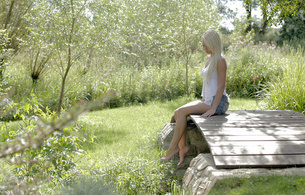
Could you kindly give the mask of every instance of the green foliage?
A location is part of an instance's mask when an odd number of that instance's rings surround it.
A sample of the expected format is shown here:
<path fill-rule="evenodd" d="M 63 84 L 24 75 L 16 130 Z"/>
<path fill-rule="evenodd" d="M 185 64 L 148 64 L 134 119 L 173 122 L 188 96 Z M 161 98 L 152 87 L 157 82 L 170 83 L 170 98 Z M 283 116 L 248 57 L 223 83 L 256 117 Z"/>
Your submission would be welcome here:
<path fill-rule="evenodd" d="M 259 2 L 261 5 L 262 9 L 264 9 L 269 17 L 270 22 L 271 22 L 274 24 L 278 24 L 282 22 L 286 17 L 291 16 L 296 16 L 300 10 L 304 11 L 305 9 L 305 5 L 303 1 L 304 0 L 296 0 L 292 1 L 284 0 L 259 0 Z"/>
<path fill-rule="evenodd" d="M 305 38 L 305 13 L 301 13 L 301 11 L 300 10 L 297 16 L 290 16 L 285 18 L 283 26 L 281 29 L 281 41 L 288 42 L 286 41 L 290 42 L 290 43 L 295 41 L 299 43 L 296 45 L 299 45 L 303 40 L 303 47 L 305 46 L 304 42 Z"/>
<path fill-rule="evenodd" d="M 128 195 L 137 194 L 164 194 L 171 190 L 171 186 L 179 187 L 179 184 L 176 182 L 172 183 L 172 178 L 170 177 L 172 166 L 169 166 L 161 162 L 157 163 L 144 158 L 141 158 L 142 154 L 134 154 L 130 152 L 127 156 L 114 155 L 111 157 L 107 158 L 107 162 L 101 162 L 107 165 L 102 172 L 111 183 L 112 185 L 117 187 L 118 190 L 124 194 L 130 194 Z"/>
<path fill-rule="evenodd" d="M 141 72 L 137 71 L 131 71 L 125 68 L 121 70 L 110 78 L 114 79 L 116 82 L 109 87 L 117 89 L 121 96 L 121 97 L 114 102 L 110 102 L 120 106 L 123 105 L 129 105 L 135 103 L 146 103 L 153 100 L 170 100 L 183 95 L 186 94 L 185 83 L 185 72 L 183 69 L 183 64 L 179 61 L 173 60 L 171 64 L 167 67 L 162 68 L 154 67 L 148 67 L 144 69 Z M 202 79 L 200 75 L 200 68 L 193 68 L 190 72 L 190 77 L 189 82 L 191 83 L 190 87 L 192 93 L 198 93 L 198 87 L 199 85 L 201 90 Z"/>
<path fill-rule="evenodd" d="M 280 60 L 282 55 L 281 50 L 277 50 L 274 45 L 261 44 L 255 45 L 245 45 L 235 45 L 235 47 L 231 47 L 226 54 L 228 60 L 227 83 L 227 93 L 231 95 L 231 97 L 254 97 L 262 95 L 262 91 L 267 82 L 273 82 L 276 77 L 282 75 L 282 66 L 284 65 L 284 61 Z"/>
<path fill-rule="evenodd" d="M 209 194 L 214 195 L 219 194 L 223 195 L 232 194 L 247 194 L 251 195 L 272 194 L 279 194 L 286 195 L 295 194 L 300 195 L 305 193 L 305 187 L 304 176 L 280 176 L 272 175 L 270 176 L 253 176 L 249 178 L 243 177 L 245 178 L 230 178 L 222 180 L 217 181 L 215 185 Z"/>
<path fill-rule="evenodd" d="M 22 158 L 26 163 L 19 165 L 15 168 L 15 172 L 20 180 L 25 180 L 34 178 L 41 175 L 45 177 L 49 177 L 53 182 L 60 181 L 67 178 L 74 171 L 72 170 L 76 168 L 75 157 L 82 153 L 81 146 L 82 140 L 80 136 L 75 133 L 76 130 L 72 127 L 64 129 L 62 133 L 54 133 L 54 135 L 47 138 L 41 148 L 33 149 L 26 150 L 17 157 Z"/>
<path fill-rule="evenodd" d="M 49 112 L 43 112 L 40 107 L 34 94 L 31 103 L 23 105 L 17 109 L 17 114 L 22 120 L 18 122 L 18 126 L 5 123 L 1 124 L 1 134 L 0 157 L 5 160 L 12 169 L 14 174 L 8 173 L 2 169 L 1 182 L 0 181 L 1 192 L 11 190 L 15 193 L 35 193 L 49 181 L 58 182 L 67 179 L 74 172 L 76 167 L 75 160 L 83 152 L 81 144 L 85 141 L 78 132 L 78 128 L 72 126 L 66 127 L 70 122 L 76 119 L 79 114 L 84 112 L 88 108 L 82 104 L 77 106 L 72 109 L 71 113 L 64 113 L 62 117 L 58 118 L 54 113 Z"/>
<path fill-rule="evenodd" d="M 119 195 L 120 193 L 104 184 L 107 183 L 101 179 L 100 179 L 98 175 L 91 176 L 85 175 L 80 175 L 82 176 L 77 176 L 75 177 L 68 183 L 59 188 L 60 189 L 55 190 L 55 194 L 76 195 L 74 194 L 85 195 Z"/>
<path fill-rule="evenodd" d="M 286 57 L 285 62 L 287 63 L 283 68 L 283 75 L 277 77 L 274 82 L 269 82 L 266 88 L 266 98 L 265 100 L 269 109 L 281 109 L 294 110 L 305 114 L 305 82 L 304 73 L 305 67 L 304 60 L 305 62 L 304 54 L 304 50 L 297 50 L 291 49 L 290 55 Z"/>
<path fill-rule="evenodd" d="M 195 99 L 184 97 L 177 100 L 162 102 L 152 102 L 149 104 L 125 107 L 116 109 L 109 109 L 101 111 L 90 112 L 79 118 L 78 123 L 83 126 L 82 131 L 89 135 L 93 133 L 96 137 L 94 144 L 85 148 L 88 152 L 94 161 L 92 167 L 88 161 L 84 161 L 80 166 L 88 169 L 91 175 L 98 175 L 104 178 L 104 183 L 111 184 L 110 187 L 118 189 L 123 194 L 153 194 L 159 192 L 162 194 L 169 192 L 179 194 L 179 186 L 176 181 L 172 181 L 173 177 L 171 177 L 171 172 L 174 167 L 170 164 L 164 164 L 160 162 L 160 152 L 157 141 L 157 135 L 164 124 L 169 121 L 175 108 Z"/>

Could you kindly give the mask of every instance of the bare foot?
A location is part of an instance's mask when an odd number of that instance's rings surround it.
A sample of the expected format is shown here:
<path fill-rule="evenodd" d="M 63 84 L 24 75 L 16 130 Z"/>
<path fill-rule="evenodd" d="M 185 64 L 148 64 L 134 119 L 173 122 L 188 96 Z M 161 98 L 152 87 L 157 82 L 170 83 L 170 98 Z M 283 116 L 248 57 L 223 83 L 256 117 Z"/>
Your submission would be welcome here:
<path fill-rule="evenodd" d="M 177 149 L 171 150 L 170 149 L 166 152 L 168 153 L 160 159 L 163 161 L 166 161 L 171 159 L 173 156 L 179 152 L 179 148 L 175 148 Z"/>
<path fill-rule="evenodd" d="M 180 160 L 178 164 L 176 165 L 180 166 L 184 161 L 185 155 L 189 152 L 190 148 L 187 146 L 179 150 L 179 156 Z"/>

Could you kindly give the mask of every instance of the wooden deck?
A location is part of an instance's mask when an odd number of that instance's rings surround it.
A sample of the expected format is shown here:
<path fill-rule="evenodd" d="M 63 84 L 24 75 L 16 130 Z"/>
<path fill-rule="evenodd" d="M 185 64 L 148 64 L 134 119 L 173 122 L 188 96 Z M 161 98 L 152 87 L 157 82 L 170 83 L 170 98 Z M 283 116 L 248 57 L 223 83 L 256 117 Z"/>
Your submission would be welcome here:
<path fill-rule="evenodd" d="M 276 110 L 278 111 L 257 111 L 228 111 L 226 115 L 216 115 L 209 118 L 204 118 L 199 115 L 192 115 L 190 116 L 202 133 L 208 144 L 214 159 L 217 168 L 261 167 L 286 167 L 305 166 L 305 115 L 294 111 Z"/>

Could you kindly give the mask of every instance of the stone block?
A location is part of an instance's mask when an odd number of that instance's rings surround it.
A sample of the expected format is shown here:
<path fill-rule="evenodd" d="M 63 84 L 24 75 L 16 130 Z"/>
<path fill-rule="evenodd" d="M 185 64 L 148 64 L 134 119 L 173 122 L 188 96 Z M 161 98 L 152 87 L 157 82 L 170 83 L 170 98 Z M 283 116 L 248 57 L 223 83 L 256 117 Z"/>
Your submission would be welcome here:
<path fill-rule="evenodd" d="M 201 144 L 205 142 L 206 142 L 206 141 L 203 136 L 201 132 L 197 129 L 199 128 L 194 127 L 192 128 L 190 128 L 190 130 L 188 132 L 190 140 L 190 143 L 193 144 Z"/>
<path fill-rule="evenodd" d="M 170 143 L 172 139 L 174 131 L 175 125 L 174 123 L 166 123 L 163 127 L 161 132 L 159 133 L 158 140 L 159 145 L 163 150 L 167 150 Z"/>
<path fill-rule="evenodd" d="M 182 180 L 184 185 L 187 187 L 188 187 L 193 177 L 194 171 L 193 169 L 189 167 L 186 171 Z"/>

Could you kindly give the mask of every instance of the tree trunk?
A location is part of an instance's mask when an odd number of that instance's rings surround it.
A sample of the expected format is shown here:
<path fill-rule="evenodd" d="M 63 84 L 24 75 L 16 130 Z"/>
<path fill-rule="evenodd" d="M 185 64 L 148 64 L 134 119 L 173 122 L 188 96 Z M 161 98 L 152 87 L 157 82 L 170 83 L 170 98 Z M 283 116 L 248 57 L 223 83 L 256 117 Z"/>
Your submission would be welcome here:
<path fill-rule="evenodd" d="M 69 36 L 68 45 L 68 52 L 67 67 L 64 75 L 62 79 L 62 83 L 60 96 L 57 111 L 57 115 L 60 116 L 62 104 L 63 102 L 64 93 L 65 89 L 65 85 L 68 74 L 70 69 L 72 65 L 72 46 L 73 35 L 74 31 L 75 19 L 73 3 L 73 0 L 70 0 L 71 4 L 72 14 L 72 21 L 71 28 Z"/>
<path fill-rule="evenodd" d="M 4 29 L 7 29 L 7 27 L 9 23 L 12 13 L 12 10 L 14 6 L 15 0 L 12 0 L 11 3 L 7 17 L 5 23 Z"/>
<path fill-rule="evenodd" d="M 268 23 L 269 21 L 266 9 L 262 9 L 263 15 L 263 23 L 259 32 L 259 34 L 264 35 L 265 35 L 267 26 L 268 26 Z"/>
<path fill-rule="evenodd" d="M 252 14 L 252 8 L 251 1 L 247 0 L 245 2 L 245 6 L 247 14 L 247 24 L 248 22 L 247 27 L 245 30 L 246 33 L 250 32 L 252 28 L 252 23 L 251 25 L 252 21 L 252 18 L 251 20 Z"/>
<path fill-rule="evenodd" d="M 188 55 L 188 47 L 186 33 L 186 24 L 185 19 L 186 5 L 186 1 L 184 1 L 184 5 L 183 20 L 183 26 L 184 42 L 185 50 L 184 54 L 185 52 L 186 62 L 185 66 L 186 72 L 186 79 L 185 77 L 187 96 L 189 96 L 189 92 L 188 79 L 188 60 L 189 62 Z"/>

